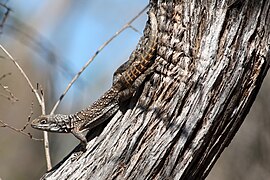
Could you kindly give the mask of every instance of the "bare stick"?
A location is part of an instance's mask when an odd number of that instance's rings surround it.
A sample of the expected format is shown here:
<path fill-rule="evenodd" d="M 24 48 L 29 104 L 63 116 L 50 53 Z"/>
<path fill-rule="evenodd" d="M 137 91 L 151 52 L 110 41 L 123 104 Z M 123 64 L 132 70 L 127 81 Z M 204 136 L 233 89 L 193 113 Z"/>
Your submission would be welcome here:
<path fill-rule="evenodd" d="M 8 86 L 3 86 L 5 85 L 0 84 L 0 88 L 1 86 L 4 90 L 5 91 L 9 94 L 9 96 L 1 93 L 0 96 L 2 96 L 6 98 L 12 102 L 13 103 L 19 101 L 19 99 L 9 90 Z"/>
<path fill-rule="evenodd" d="M 33 107 L 34 103 L 33 102 L 31 103 L 30 114 L 29 113 L 28 118 L 27 123 L 22 127 L 24 128 L 21 128 L 22 131 L 26 129 L 26 128 L 30 123 L 31 118 L 33 114 Z"/>
<path fill-rule="evenodd" d="M 0 77 L 0 81 L 6 77 L 11 75 L 13 73 L 10 72 L 5 74 L 4 74 Z"/>
<path fill-rule="evenodd" d="M 0 92 L 0 96 L 4 97 L 11 101 L 13 103 L 19 100 L 18 99 L 11 91 L 12 90 L 9 90 L 8 86 L 5 86 L 0 83 L 0 87 L 2 87 L 4 91 L 5 91 L 10 95 L 8 95 L 1 93 Z M 8 76 L 12 74 L 13 73 L 8 72 L 10 73 L 3 74 L 0 78 L 0 81 Z"/>
<path fill-rule="evenodd" d="M 0 3 L 0 6 L 4 7 L 5 9 L 6 7 L 6 12 L 5 12 L 2 20 L 0 24 L 0 32 L 2 32 L 2 29 L 4 25 L 7 20 L 9 14 L 11 10 L 9 7 L 2 3 Z"/>
<path fill-rule="evenodd" d="M 50 154 L 49 142 L 48 133 L 47 131 L 43 131 L 44 142 L 45 158 L 46 156 L 47 165 L 47 169 L 50 170 L 52 168 Z M 41 97 L 42 102 L 45 102 L 44 97 L 44 92 L 42 87 L 40 87 L 40 91 Z M 45 105 L 40 107 L 42 108 L 42 114 L 45 114 Z"/>
<path fill-rule="evenodd" d="M 6 5 L 6 3 L 1 3 L 0 1 L 0 6 L 4 7 L 5 8 L 10 11 L 11 11 L 11 8 Z"/>
<path fill-rule="evenodd" d="M 31 139 L 39 141 L 43 141 L 43 139 L 34 138 L 30 133 L 27 133 L 20 129 L 14 128 L 16 127 L 11 126 L 4 122 L 5 121 L 0 120 L 0 123 L 3 125 L 0 125 L 0 127 L 6 127 L 16 132 L 23 134 L 25 136 L 29 137 Z"/>
<path fill-rule="evenodd" d="M 131 24 L 134 21 L 150 6 L 148 5 L 142 10 L 133 18 L 127 23 L 118 31 L 108 40 L 102 45 L 99 48 L 95 53 L 86 63 L 82 68 L 74 77 L 68 85 L 62 94 L 59 99 L 54 106 L 50 114 L 54 114 L 55 111 L 59 104 L 70 88 L 79 77 L 81 74 L 95 58 L 99 53 L 100 52 L 115 38 L 126 29 L 132 27 Z M 133 28 L 132 28 L 133 30 L 135 29 Z"/>
<path fill-rule="evenodd" d="M 37 90 L 37 89 L 34 88 L 31 82 L 26 74 L 17 62 L 5 48 L 0 44 L 0 47 L 3 51 L 15 65 L 19 70 L 23 76 L 26 80 L 29 86 L 34 93 L 42 109 L 42 114 L 45 115 L 45 106 L 43 94 L 40 98 L 40 96 Z M 47 165 L 47 169 L 50 170 L 52 168 L 50 156 L 49 150 L 48 133 L 46 132 L 44 132 L 44 139 L 45 153 Z"/>
<path fill-rule="evenodd" d="M 0 93 L 0 96 L 5 98 L 10 101 L 12 102 L 10 103 L 13 103 L 19 100 L 17 99 L 15 99 L 10 96 L 6 95 L 7 94 Z"/>
<path fill-rule="evenodd" d="M 26 80 L 29 86 L 34 93 L 40 105 L 44 104 L 41 100 L 41 99 L 37 91 L 33 86 L 31 82 L 28 77 L 20 66 L 17 62 L 5 48 L 0 44 L 0 47 L 3 51 L 10 59 L 15 65 L 19 70 L 20 72 Z"/>

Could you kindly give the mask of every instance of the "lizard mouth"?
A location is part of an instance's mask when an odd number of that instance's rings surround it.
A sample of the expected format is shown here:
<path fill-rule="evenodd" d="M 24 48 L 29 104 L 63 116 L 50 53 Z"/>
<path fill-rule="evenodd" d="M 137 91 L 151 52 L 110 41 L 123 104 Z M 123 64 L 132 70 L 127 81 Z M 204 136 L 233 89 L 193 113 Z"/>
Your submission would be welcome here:
<path fill-rule="evenodd" d="M 44 119 L 42 119 L 36 118 L 38 119 L 34 119 L 31 123 L 31 127 L 36 129 L 43 130 L 47 130 L 48 132 L 48 128 L 49 124 L 46 123 Z"/>

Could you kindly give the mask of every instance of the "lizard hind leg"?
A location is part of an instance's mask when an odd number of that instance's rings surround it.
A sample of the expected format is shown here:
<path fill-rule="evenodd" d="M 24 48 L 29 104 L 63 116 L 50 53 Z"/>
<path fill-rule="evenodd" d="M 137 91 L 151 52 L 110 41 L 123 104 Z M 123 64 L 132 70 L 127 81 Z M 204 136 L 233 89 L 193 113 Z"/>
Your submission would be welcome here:
<path fill-rule="evenodd" d="M 150 67 L 150 69 L 146 70 L 145 73 L 140 76 L 135 80 L 131 86 L 121 91 L 118 95 L 119 102 L 121 102 L 125 101 L 131 97 L 140 86 L 141 84 L 142 86 L 143 82 L 148 75 L 153 72 L 153 67 Z"/>

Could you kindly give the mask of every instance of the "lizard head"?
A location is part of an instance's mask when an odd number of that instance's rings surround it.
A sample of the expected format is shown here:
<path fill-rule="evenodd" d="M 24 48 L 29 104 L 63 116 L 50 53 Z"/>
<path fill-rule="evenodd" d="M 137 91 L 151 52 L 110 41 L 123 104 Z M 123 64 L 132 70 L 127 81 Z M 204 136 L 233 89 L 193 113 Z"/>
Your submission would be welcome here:
<path fill-rule="evenodd" d="M 42 115 L 35 119 L 31 122 L 31 127 L 37 129 L 45 131 L 53 132 L 66 133 L 70 132 L 71 130 L 69 117 L 70 116 L 61 114 L 58 114 L 54 115 Z"/>

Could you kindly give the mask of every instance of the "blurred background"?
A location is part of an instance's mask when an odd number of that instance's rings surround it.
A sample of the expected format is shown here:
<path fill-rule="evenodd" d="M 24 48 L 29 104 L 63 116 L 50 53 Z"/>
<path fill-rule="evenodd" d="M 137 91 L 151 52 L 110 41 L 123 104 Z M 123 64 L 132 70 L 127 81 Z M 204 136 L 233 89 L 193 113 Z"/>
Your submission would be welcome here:
<path fill-rule="evenodd" d="M 0 0 L 0 42 L 20 64 L 35 86 L 37 82 L 44 89 L 46 102 L 47 113 L 49 113 L 55 103 L 73 77 L 102 44 L 118 31 L 125 24 L 142 10 L 148 4 L 148 0 L 127 1 L 123 0 L 108 0 L 90 1 L 76 0 L 40 1 L 30 0 L 26 1 L 14 0 Z M 270 179 L 270 123 L 268 119 L 270 103 L 269 75 L 265 80 L 251 111 L 230 145 L 224 152 L 209 175 L 208 180 L 228 180 L 247 180 Z M 127 60 L 142 34 L 147 17 L 146 12 L 132 24 L 139 32 L 133 30 L 129 28 L 121 34 L 103 50 L 83 73 L 79 79 L 72 87 L 61 103 L 56 112 L 69 114 L 86 107 L 99 97 L 111 86 L 113 73 L 121 64 Z M 9 179 L 37 179 L 46 171 L 46 167 L 43 146 L 42 142 L 33 140 L 6 127 L 0 127 L 0 179 L 4 180 Z M 37 117 L 41 112 L 39 105 L 25 80 L 11 61 L 0 50 L 0 120 L 18 129 L 23 127 L 26 123 L 33 103 L 33 118 Z M 71 151 L 79 142 L 72 135 L 50 134 L 51 153 L 53 165 L 57 163 Z M 25 132 L 30 133 L 36 138 L 42 138 L 42 132 L 27 127 Z M 10 90 L 17 99 L 9 99 L 10 95 Z"/>

